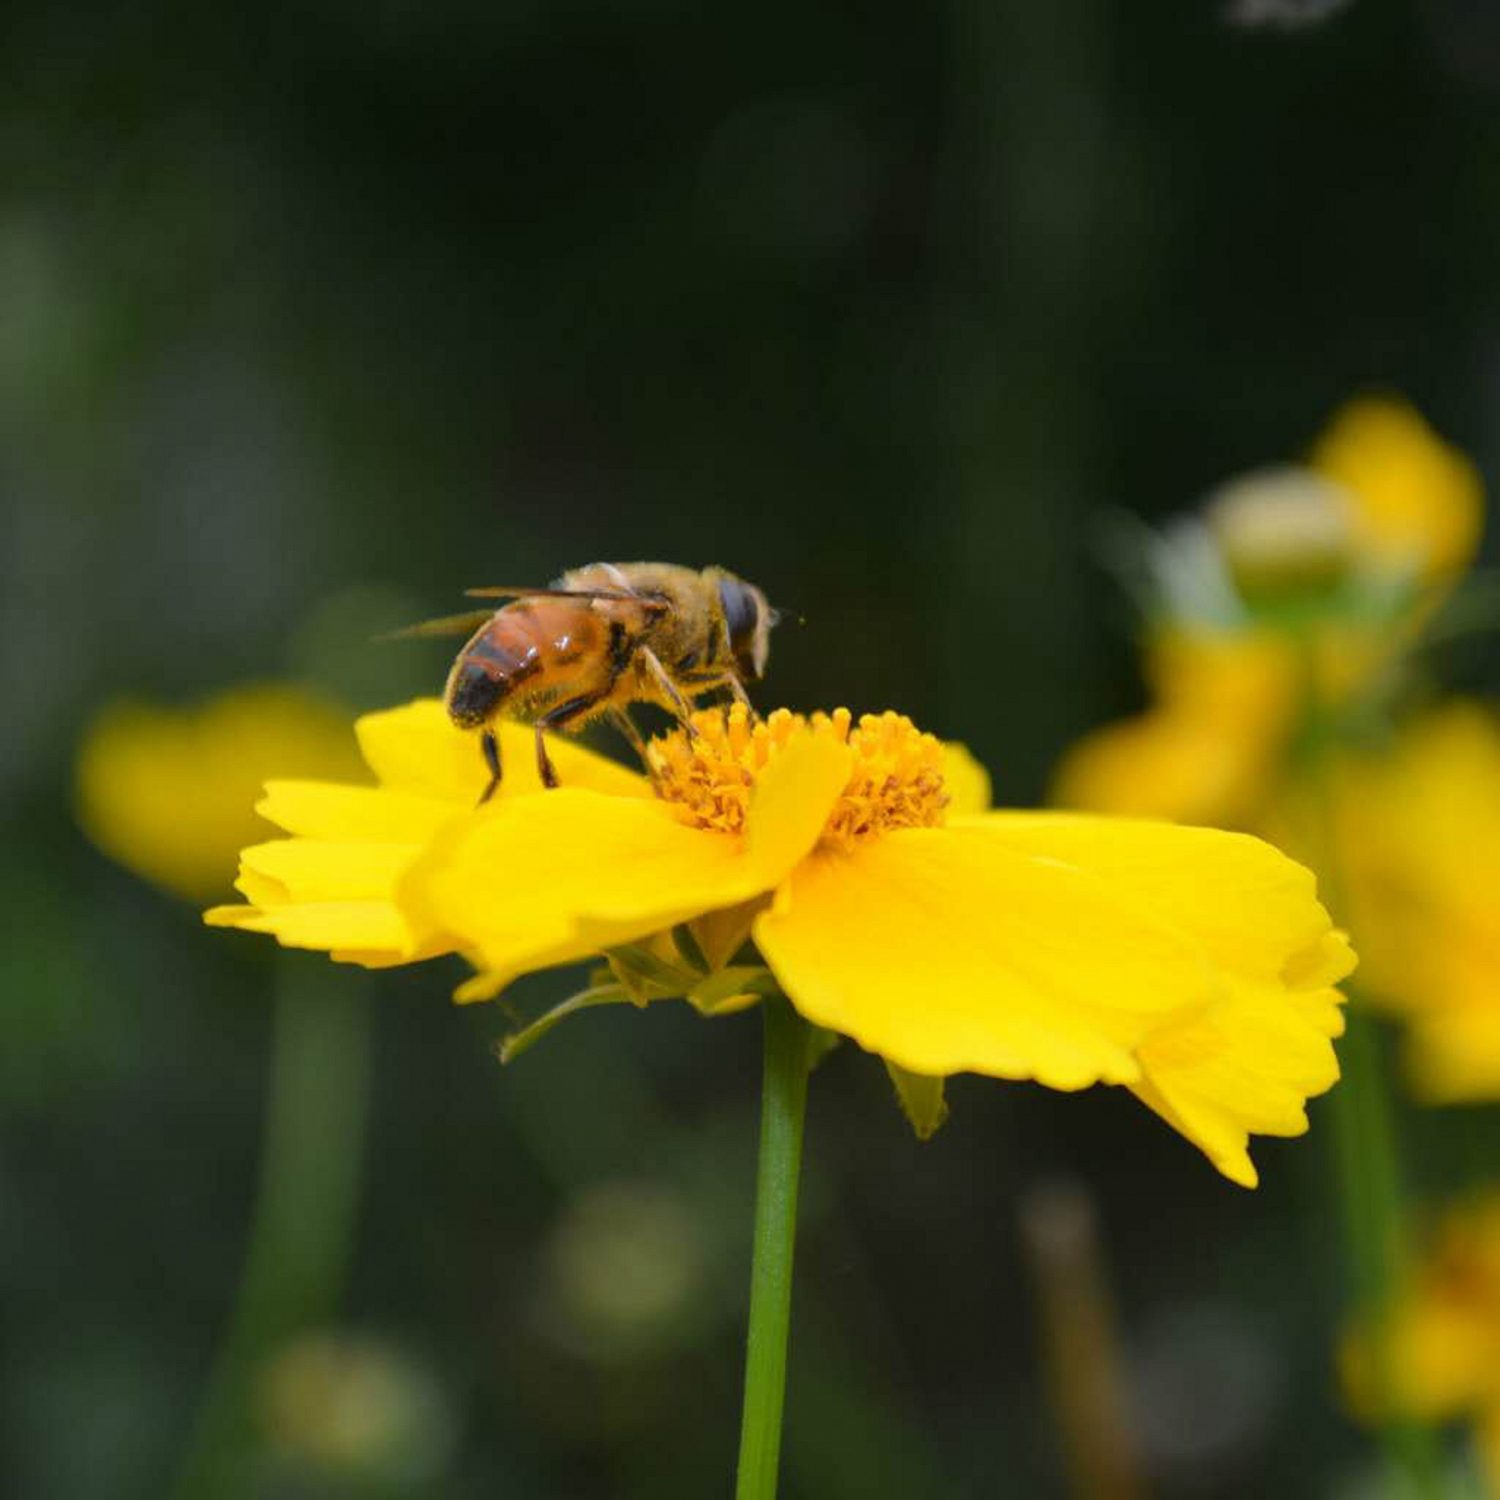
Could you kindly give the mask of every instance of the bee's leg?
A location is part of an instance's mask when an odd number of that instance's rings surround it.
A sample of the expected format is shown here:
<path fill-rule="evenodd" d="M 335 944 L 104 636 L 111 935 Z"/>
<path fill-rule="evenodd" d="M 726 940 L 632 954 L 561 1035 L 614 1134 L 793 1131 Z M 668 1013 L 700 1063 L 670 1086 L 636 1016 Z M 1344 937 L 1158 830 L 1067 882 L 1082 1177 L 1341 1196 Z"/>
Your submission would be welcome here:
<path fill-rule="evenodd" d="M 743 706 L 752 721 L 757 720 L 759 716 L 741 680 L 735 675 L 731 675 L 725 680 L 734 702 Z"/>
<path fill-rule="evenodd" d="M 612 684 L 597 692 L 573 698 L 551 709 L 535 721 L 536 760 L 539 777 L 545 788 L 554 789 L 559 785 L 557 774 L 546 747 L 545 735 L 548 731 L 565 729 L 569 724 L 584 718 L 602 702 L 612 688 Z"/>
<path fill-rule="evenodd" d="M 480 742 L 484 760 L 491 774 L 490 780 L 479 799 L 479 806 L 489 801 L 500 786 L 502 778 L 502 767 L 500 755 L 499 741 L 493 729 L 487 728 L 482 731 Z"/>
<path fill-rule="evenodd" d="M 538 719 L 534 726 L 536 758 L 538 774 L 543 786 L 549 789 L 556 788 L 559 784 L 556 772 L 545 743 L 545 726 L 544 719 Z"/>
<path fill-rule="evenodd" d="M 609 719 L 629 743 L 646 769 L 650 769 L 646 742 L 628 712 L 622 706 L 609 710 Z"/>
<path fill-rule="evenodd" d="M 697 732 L 691 721 L 691 706 L 659 659 L 649 647 L 641 646 L 638 653 L 640 660 L 663 698 L 665 704 L 678 720 L 690 738 L 696 738 Z"/>

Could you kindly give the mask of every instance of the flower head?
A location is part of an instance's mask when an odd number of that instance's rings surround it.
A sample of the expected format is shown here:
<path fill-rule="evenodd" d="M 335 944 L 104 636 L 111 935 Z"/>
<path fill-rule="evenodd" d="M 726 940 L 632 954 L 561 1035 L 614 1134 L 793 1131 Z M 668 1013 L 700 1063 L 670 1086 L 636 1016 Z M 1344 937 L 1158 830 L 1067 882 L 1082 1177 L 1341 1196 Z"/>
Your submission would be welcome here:
<path fill-rule="evenodd" d="M 348 715 L 293 686 L 259 683 L 227 690 L 201 704 L 181 709 L 122 700 L 106 707 L 85 732 L 76 763 L 76 800 L 78 820 L 94 843 L 110 857 L 165 890 L 197 904 L 228 892 L 239 850 L 266 830 L 252 805 L 262 783 L 270 776 L 342 777 L 359 775 L 359 762 L 350 743 Z"/>
<path fill-rule="evenodd" d="M 381 787 L 271 786 L 261 810 L 295 837 L 246 850 L 240 888 L 252 905 L 217 909 L 208 918 L 367 963 L 390 963 L 458 950 L 478 969 L 458 998 L 488 998 L 522 973 L 608 954 L 633 1000 L 683 993 L 709 1011 L 756 998 L 763 974 L 810 1021 L 879 1054 L 904 1079 L 972 1072 L 1073 1090 L 1101 1082 L 1127 1086 L 1238 1182 L 1256 1181 L 1246 1149 L 1250 1132 L 1291 1135 L 1307 1128 L 1303 1104 L 1338 1076 L 1330 1040 L 1341 1028 L 1337 983 L 1354 960 L 1316 900 L 1308 872 L 1251 837 L 1151 823 L 987 810 L 987 777 L 965 752 L 922 733 L 901 715 L 775 714 L 761 724 L 739 707 L 706 712 L 650 746 L 650 781 L 570 746 L 559 789 L 542 793 L 517 783 L 479 810 L 457 798 L 447 770 L 463 761 L 470 800 L 480 783 L 472 739 L 442 725 L 436 704 L 417 704 L 360 722 L 360 735 Z M 409 780 L 417 767 L 442 767 L 442 785 L 418 792 Z M 687 965 L 670 935 L 686 923 L 696 935 Z"/>
<path fill-rule="evenodd" d="M 1387 754 L 1347 756 L 1335 780 L 1338 854 L 1345 876 L 1350 918 L 1367 938 L 1365 989 L 1407 1025 L 1406 1057 L 1413 1085 L 1430 1102 L 1500 1099 L 1500 818 L 1500 717 L 1476 702 L 1455 702 L 1413 721 L 1398 735 Z"/>
<path fill-rule="evenodd" d="M 1153 701 L 1144 713 L 1086 735 L 1062 760 L 1053 799 L 1068 807 L 1260 828 L 1273 798 L 1311 687 L 1324 703 L 1351 707 L 1383 687 L 1395 659 L 1475 554 L 1482 515 L 1482 492 L 1474 466 L 1401 401 L 1371 398 L 1352 402 L 1337 414 L 1315 446 L 1309 466 L 1268 469 L 1231 481 L 1210 497 L 1205 524 L 1187 523 L 1182 534 L 1153 543 L 1148 566 L 1155 605 L 1146 644 L 1146 674 Z"/>
<path fill-rule="evenodd" d="M 1377 1423 L 1399 1414 L 1425 1422 L 1462 1418 L 1474 1423 L 1488 1493 L 1500 1489 L 1500 1194 L 1490 1190 L 1450 1209 L 1433 1229 L 1421 1260 L 1409 1269 L 1385 1324 L 1384 1390 L 1378 1389 L 1371 1327 L 1358 1325 L 1348 1331 L 1339 1356 L 1345 1396 L 1360 1418 Z"/>

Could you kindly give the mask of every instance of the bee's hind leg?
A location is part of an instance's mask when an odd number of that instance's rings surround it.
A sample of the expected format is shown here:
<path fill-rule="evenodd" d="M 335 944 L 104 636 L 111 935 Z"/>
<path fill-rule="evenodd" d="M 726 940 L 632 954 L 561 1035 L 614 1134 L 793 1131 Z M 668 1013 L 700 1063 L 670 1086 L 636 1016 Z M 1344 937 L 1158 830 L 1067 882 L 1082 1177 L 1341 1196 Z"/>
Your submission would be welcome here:
<path fill-rule="evenodd" d="M 484 761 L 490 772 L 490 780 L 479 799 L 479 805 L 483 805 L 491 799 L 501 784 L 502 776 L 502 766 L 498 739 L 493 729 L 487 727 L 481 734 L 480 741 Z"/>
<path fill-rule="evenodd" d="M 542 715 L 535 721 L 535 743 L 538 774 L 544 788 L 555 789 L 559 784 L 557 774 L 546 746 L 545 735 L 549 730 L 563 730 L 571 724 L 585 719 L 596 710 L 609 691 L 607 687 L 598 692 L 577 697 L 558 705 Z"/>
<path fill-rule="evenodd" d="M 557 774 L 546 745 L 544 720 L 539 719 L 534 726 L 536 761 L 539 778 L 544 788 L 553 789 L 559 785 Z"/>

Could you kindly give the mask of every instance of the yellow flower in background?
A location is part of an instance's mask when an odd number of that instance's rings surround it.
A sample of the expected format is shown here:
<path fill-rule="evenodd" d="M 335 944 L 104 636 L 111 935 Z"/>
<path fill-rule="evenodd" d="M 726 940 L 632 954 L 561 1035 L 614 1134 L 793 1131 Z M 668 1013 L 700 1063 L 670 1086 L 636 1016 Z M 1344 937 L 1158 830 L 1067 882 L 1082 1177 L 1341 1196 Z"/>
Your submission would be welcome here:
<path fill-rule="evenodd" d="M 1426 1100 L 1444 1102 L 1500 1098 L 1500 717 L 1481 704 L 1457 701 L 1407 725 L 1386 755 L 1347 759 L 1335 779 L 1338 848 L 1352 921 L 1363 935 L 1364 989 L 1407 1025 L 1406 1058 L 1413 1085 Z"/>
<path fill-rule="evenodd" d="M 307 784 L 271 787 L 261 809 L 295 836 L 246 851 L 240 888 L 252 904 L 211 911 L 209 921 L 246 926 L 364 962 L 401 962 L 458 950 L 479 970 L 458 998 L 488 999 L 519 975 L 607 953 L 647 954 L 680 924 L 728 927 L 716 964 L 748 935 L 775 984 L 806 1019 L 881 1055 L 907 1089 L 963 1071 L 1075 1090 L 1099 1082 L 1128 1086 L 1236 1182 L 1254 1184 L 1247 1137 L 1305 1131 L 1304 1102 L 1338 1077 L 1330 1039 L 1342 1029 L 1338 983 L 1354 958 L 1316 900 L 1311 875 L 1266 845 L 1241 834 L 1067 815 L 987 811 L 987 777 L 961 749 L 944 746 L 900 716 L 794 715 L 783 710 L 754 723 L 741 708 L 696 714 L 692 736 L 679 730 L 652 743 L 649 782 L 572 746 L 559 789 L 543 793 L 508 784 L 493 804 L 473 808 L 482 777 L 471 737 L 447 726 L 438 704 L 417 704 L 361 722 L 361 741 L 382 786 L 365 790 Z M 723 995 L 736 996 L 740 972 L 731 964 Z"/>
<path fill-rule="evenodd" d="M 1149 645 L 1144 668 L 1155 705 L 1141 715 L 1105 727 L 1085 737 L 1064 756 L 1055 776 L 1052 800 L 1060 805 L 1104 813 L 1156 817 L 1185 823 L 1251 825 L 1293 722 L 1298 695 L 1297 664 L 1279 639 L 1265 631 L 1166 631 Z"/>
<path fill-rule="evenodd" d="M 1210 503 L 1200 546 L 1183 551 L 1190 572 L 1210 558 L 1211 583 L 1163 588 L 1164 608 L 1145 644 L 1145 673 L 1152 704 L 1144 713 L 1085 735 L 1060 762 L 1051 799 L 1062 806 L 1262 829 L 1312 687 L 1323 705 L 1348 706 L 1372 691 L 1476 551 L 1482 519 L 1482 492 L 1475 467 L 1402 401 L 1370 397 L 1343 407 L 1314 447 L 1310 469 L 1275 469 L 1230 482 Z M 1215 599 L 1215 610 L 1196 615 L 1182 600 Z"/>
<path fill-rule="evenodd" d="M 1376 1424 L 1396 1416 L 1428 1422 L 1462 1419 L 1473 1423 L 1487 1493 L 1500 1495 L 1500 1193 L 1490 1191 L 1449 1211 L 1435 1229 L 1423 1259 L 1411 1268 L 1384 1324 L 1383 1391 L 1378 1388 L 1370 1328 L 1356 1325 L 1344 1337 L 1338 1361 L 1346 1399 L 1359 1419 Z"/>
<path fill-rule="evenodd" d="M 84 734 L 75 768 L 77 818 L 90 839 L 109 857 L 156 885 L 197 905 L 228 892 L 239 850 L 265 828 L 251 807 L 263 781 L 274 774 L 334 778 L 358 775 L 359 765 L 350 743 L 348 715 L 292 685 L 264 684 L 236 687 L 184 709 L 122 700 L 105 708 Z"/>

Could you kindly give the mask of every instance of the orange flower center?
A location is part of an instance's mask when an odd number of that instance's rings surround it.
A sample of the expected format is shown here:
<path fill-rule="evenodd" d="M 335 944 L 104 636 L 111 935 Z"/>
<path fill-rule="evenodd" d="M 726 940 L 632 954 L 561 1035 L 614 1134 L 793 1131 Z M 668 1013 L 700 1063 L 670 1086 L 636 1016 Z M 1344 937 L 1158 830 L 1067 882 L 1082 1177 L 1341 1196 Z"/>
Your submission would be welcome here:
<path fill-rule="evenodd" d="M 806 733 L 832 737 L 854 752 L 849 780 L 832 808 L 820 842 L 825 846 L 844 847 L 891 830 L 940 825 L 948 799 L 944 782 L 942 746 L 935 737 L 917 729 L 907 717 L 891 712 L 864 715 L 856 722 L 847 708 L 808 716 L 778 708 L 765 720 L 753 719 L 741 704 L 726 709 L 703 710 L 692 715 L 693 735 L 680 728 L 652 741 L 647 754 L 658 794 L 688 826 L 729 833 L 742 832 L 757 778 L 794 737 Z"/>

